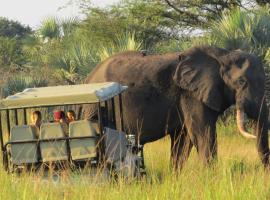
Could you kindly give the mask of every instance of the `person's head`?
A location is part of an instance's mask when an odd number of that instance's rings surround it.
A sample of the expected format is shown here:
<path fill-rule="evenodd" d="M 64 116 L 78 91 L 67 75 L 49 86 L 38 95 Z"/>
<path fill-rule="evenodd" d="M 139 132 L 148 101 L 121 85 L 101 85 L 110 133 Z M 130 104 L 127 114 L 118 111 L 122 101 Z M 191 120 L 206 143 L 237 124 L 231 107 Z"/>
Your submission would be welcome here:
<path fill-rule="evenodd" d="M 34 111 L 31 116 L 31 119 L 32 123 L 36 123 L 41 122 L 41 112 L 39 111 Z"/>
<path fill-rule="evenodd" d="M 75 116 L 75 112 L 73 110 L 69 110 L 67 113 L 67 118 L 69 122 L 72 121 L 74 121 L 76 117 Z"/>
<path fill-rule="evenodd" d="M 54 121 L 56 122 L 60 122 L 60 120 L 64 120 L 65 118 L 65 113 L 63 111 L 59 110 L 55 111 L 54 112 Z"/>

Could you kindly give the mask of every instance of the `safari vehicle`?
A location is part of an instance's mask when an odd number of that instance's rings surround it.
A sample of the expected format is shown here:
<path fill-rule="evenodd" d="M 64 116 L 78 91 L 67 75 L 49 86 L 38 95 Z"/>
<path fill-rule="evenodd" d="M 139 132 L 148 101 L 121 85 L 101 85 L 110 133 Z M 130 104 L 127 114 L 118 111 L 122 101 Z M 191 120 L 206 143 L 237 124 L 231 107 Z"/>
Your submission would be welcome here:
<path fill-rule="evenodd" d="M 4 170 L 11 172 L 19 168 L 28 169 L 37 169 L 41 166 L 48 166 L 53 163 L 57 166 L 57 163 L 66 163 L 70 166 L 74 167 L 87 166 L 97 166 L 105 164 L 119 170 L 123 169 L 127 165 L 133 169 L 132 173 L 137 173 L 144 169 L 142 147 L 139 147 L 134 135 L 123 134 L 123 119 L 122 98 L 121 94 L 128 88 L 115 82 L 100 83 L 75 85 L 34 88 L 25 89 L 23 92 L 12 95 L 0 101 L 0 138 Z M 92 121 L 79 119 L 69 124 L 69 134 L 65 135 L 59 123 L 47 122 L 42 123 L 40 129 L 34 129 L 27 122 L 29 111 L 45 108 L 51 110 L 56 107 L 66 108 L 72 106 L 81 106 L 86 104 L 94 104 L 97 108 L 97 121 Z"/>

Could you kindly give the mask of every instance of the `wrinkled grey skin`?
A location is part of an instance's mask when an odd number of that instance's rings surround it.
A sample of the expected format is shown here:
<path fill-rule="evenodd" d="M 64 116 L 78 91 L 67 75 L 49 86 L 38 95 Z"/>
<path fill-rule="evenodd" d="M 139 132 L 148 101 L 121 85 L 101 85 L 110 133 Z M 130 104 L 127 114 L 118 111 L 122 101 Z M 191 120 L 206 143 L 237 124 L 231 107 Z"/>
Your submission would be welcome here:
<path fill-rule="evenodd" d="M 188 158 L 191 148 L 195 146 L 203 163 L 209 163 L 217 154 L 216 123 L 218 117 L 229 107 L 234 104 L 239 108 L 243 109 L 249 118 L 253 119 L 255 124 L 254 129 L 257 136 L 257 147 L 262 163 L 266 166 L 268 165 L 269 149 L 268 145 L 267 124 L 268 113 L 264 98 L 265 74 L 260 60 L 254 55 L 239 51 L 229 51 L 213 47 L 195 47 L 181 53 L 177 53 L 161 55 L 152 55 L 146 56 L 137 52 L 128 52 L 119 54 L 111 57 L 100 64 L 91 72 L 86 81 L 88 83 L 108 81 L 115 81 L 129 86 L 128 91 L 123 95 L 124 127 L 128 131 L 139 135 L 141 144 L 153 141 L 163 137 L 168 133 L 171 138 L 171 153 L 174 166 L 178 167 L 182 166 L 183 162 Z M 89 118 L 94 108 L 84 107 L 85 117 Z"/>

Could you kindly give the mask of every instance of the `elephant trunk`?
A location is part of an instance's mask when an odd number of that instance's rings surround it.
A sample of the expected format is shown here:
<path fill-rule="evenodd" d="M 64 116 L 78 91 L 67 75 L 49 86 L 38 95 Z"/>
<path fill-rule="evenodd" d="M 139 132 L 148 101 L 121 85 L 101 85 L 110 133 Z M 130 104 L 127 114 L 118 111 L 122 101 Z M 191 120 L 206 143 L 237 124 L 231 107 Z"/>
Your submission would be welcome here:
<path fill-rule="evenodd" d="M 257 147 L 261 160 L 265 167 L 269 167 L 269 153 L 268 134 L 268 109 L 265 101 L 263 101 L 260 111 L 257 117 L 257 121 L 256 119 L 255 122 L 254 130 L 257 136 Z"/>
<path fill-rule="evenodd" d="M 237 126 L 239 130 L 241 135 L 247 138 L 256 139 L 256 136 L 253 135 L 247 132 L 244 124 L 244 114 L 243 110 L 239 109 L 237 109 L 236 122 L 237 120 Z"/>

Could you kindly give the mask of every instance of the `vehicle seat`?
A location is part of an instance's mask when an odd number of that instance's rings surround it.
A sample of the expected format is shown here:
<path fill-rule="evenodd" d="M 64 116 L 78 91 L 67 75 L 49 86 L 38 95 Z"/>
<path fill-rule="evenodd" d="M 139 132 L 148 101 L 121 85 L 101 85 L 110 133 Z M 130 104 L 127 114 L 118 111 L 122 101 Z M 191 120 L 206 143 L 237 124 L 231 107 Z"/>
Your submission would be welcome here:
<path fill-rule="evenodd" d="M 81 139 L 70 139 L 70 144 L 71 154 L 72 160 L 82 160 L 89 159 L 93 158 L 97 156 L 97 148 L 96 150 L 97 142 L 97 138 L 83 138 Z M 72 137 L 94 136 L 96 137 L 96 132 L 90 121 L 86 120 L 82 120 L 78 121 L 74 121 L 69 124 L 69 136 Z"/>
<path fill-rule="evenodd" d="M 90 122 L 97 134 L 100 134 L 99 126 L 98 122 L 94 122 L 92 121 Z"/>
<path fill-rule="evenodd" d="M 11 144 L 11 148 L 10 150 L 12 163 L 18 165 L 23 164 L 36 163 L 38 162 L 37 147 L 37 143 L 35 142 L 28 142 L 30 143 L 16 144 Z M 16 126 L 11 129 L 10 141 L 12 142 L 19 141 L 24 141 L 37 139 L 34 132 L 30 125 L 23 125 L 21 126 Z"/>
<path fill-rule="evenodd" d="M 122 160 L 126 155 L 128 142 L 126 138 L 125 133 L 121 132 L 117 130 L 106 127 L 104 128 L 105 150 L 105 154 L 106 162 L 111 163 L 113 163 Z"/>
<path fill-rule="evenodd" d="M 41 157 L 43 162 L 58 161 L 68 160 L 68 157 L 66 140 L 59 140 L 57 141 L 40 141 L 40 145 Z M 40 132 L 40 139 L 54 139 L 61 138 L 65 137 L 63 130 L 60 124 L 61 123 L 44 123 L 41 125 Z"/>

